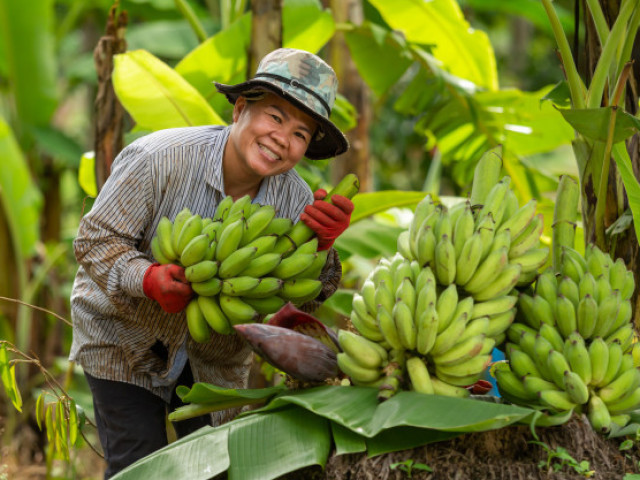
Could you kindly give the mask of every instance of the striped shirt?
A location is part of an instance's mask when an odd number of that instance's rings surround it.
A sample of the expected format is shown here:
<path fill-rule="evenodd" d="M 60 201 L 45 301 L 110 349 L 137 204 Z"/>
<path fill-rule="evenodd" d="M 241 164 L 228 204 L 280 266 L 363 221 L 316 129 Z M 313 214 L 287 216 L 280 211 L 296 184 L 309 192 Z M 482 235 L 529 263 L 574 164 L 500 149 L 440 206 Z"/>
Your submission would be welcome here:
<path fill-rule="evenodd" d="M 203 217 L 212 217 L 219 202 L 225 197 L 222 164 L 223 152 L 231 127 L 204 126 L 171 129 L 153 133 L 137 140 L 124 149 L 114 161 L 111 174 L 97 198 L 91 211 L 81 220 L 74 248 L 79 267 L 71 296 L 73 335 L 70 359 L 79 363 L 87 373 L 98 378 L 128 382 L 145 388 L 168 401 L 176 380 L 188 359 L 196 380 L 231 388 L 245 387 L 251 358 L 249 347 L 238 336 L 214 334 L 208 343 L 196 343 L 188 333 L 184 313 L 168 314 L 156 302 L 145 297 L 142 286 L 144 273 L 153 261 L 150 245 L 160 219 L 165 216 L 172 220 L 184 206 Z M 274 206 L 278 216 L 297 221 L 305 206 L 313 201 L 312 191 L 294 170 L 279 175 L 264 178 L 255 201 Z M 320 297 L 325 298 L 334 292 L 342 272 L 334 250 L 323 272 L 325 287 Z M 223 411 L 216 419 L 218 423 L 227 420 Z"/>

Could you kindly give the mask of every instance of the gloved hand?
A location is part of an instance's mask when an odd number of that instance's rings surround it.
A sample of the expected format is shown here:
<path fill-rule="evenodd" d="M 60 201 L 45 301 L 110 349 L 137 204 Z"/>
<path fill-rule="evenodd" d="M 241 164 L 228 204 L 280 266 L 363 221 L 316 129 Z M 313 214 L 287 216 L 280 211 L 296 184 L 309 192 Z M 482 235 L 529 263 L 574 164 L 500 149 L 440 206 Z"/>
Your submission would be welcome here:
<path fill-rule="evenodd" d="M 163 310 L 169 313 L 177 313 L 183 310 L 192 298 L 194 293 L 185 275 L 183 267 L 173 264 L 169 264 L 161 265 L 155 262 L 146 271 L 143 278 L 143 289 L 145 296 L 158 302 Z"/>
<path fill-rule="evenodd" d="M 354 206 L 351 200 L 346 197 L 339 195 L 332 195 L 330 203 L 323 201 L 328 193 L 323 189 L 319 189 L 314 194 L 314 203 L 306 206 L 299 219 L 314 231 L 318 238 L 318 250 L 327 250 L 332 246 L 336 238 L 345 231 L 349 225 L 351 216 Z"/>

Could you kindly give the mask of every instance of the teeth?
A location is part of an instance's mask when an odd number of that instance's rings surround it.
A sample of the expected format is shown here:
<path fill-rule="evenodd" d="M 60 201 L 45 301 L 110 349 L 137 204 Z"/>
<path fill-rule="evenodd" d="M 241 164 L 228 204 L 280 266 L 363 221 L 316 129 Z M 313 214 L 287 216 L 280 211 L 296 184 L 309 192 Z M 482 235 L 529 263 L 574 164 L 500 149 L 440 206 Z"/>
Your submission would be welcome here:
<path fill-rule="evenodd" d="M 274 160 L 278 160 L 280 157 L 275 153 L 263 145 L 261 144 L 259 144 L 259 148 L 271 158 Z"/>

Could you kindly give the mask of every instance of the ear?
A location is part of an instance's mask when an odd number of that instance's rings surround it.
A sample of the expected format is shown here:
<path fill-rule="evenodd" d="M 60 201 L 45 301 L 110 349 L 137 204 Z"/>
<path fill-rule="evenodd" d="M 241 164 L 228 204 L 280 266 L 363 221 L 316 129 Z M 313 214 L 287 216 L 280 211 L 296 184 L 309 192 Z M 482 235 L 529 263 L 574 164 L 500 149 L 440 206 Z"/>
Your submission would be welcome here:
<path fill-rule="evenodd" d="M 236 123 L 237 122 L 242 112 L 245 108 L 247 104 L 247 102 L 246 97 L 242 96 L 239 96 L 236 100 L 235 105 L 234 103 L 233 116 L 232 114 L 233 122 Z"/>

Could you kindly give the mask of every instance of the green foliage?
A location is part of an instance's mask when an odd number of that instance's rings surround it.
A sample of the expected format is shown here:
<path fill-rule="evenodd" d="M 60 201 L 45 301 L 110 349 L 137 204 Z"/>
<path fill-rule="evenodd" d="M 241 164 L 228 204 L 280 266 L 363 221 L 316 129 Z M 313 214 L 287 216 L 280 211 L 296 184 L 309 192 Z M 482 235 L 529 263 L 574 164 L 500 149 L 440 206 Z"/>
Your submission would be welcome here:
<path fill-rule="evenodd" d="M 589 461 L 581 461 L 579 462 L 572 457 L 565 448 L 561 447 L 553 449 L 545 443 L 540 441 L 530 441 L 529 443 L 535 444 L 540 446 L 544 449 L 548 456 L 546 461 L 541 461 L 538 465 L 539 468 L 548 470 L 552 468 L 554 472 L 560 472 L 565 466 L 571 468 L 578 474 L 587 478 L 593 477 L 595 471 L 590 469 Z"/>
<path fill-rule="evenodd" d="M 413 469 L 431 472 L 434 470 L 427 465 L 422 463 L 416 463 L 413 459 L 408 459 L 407 461 L 393 463 L 388 467 L 392 470 L 400 470 L 406 473 L 407 478 L 412 478 Z"/>

